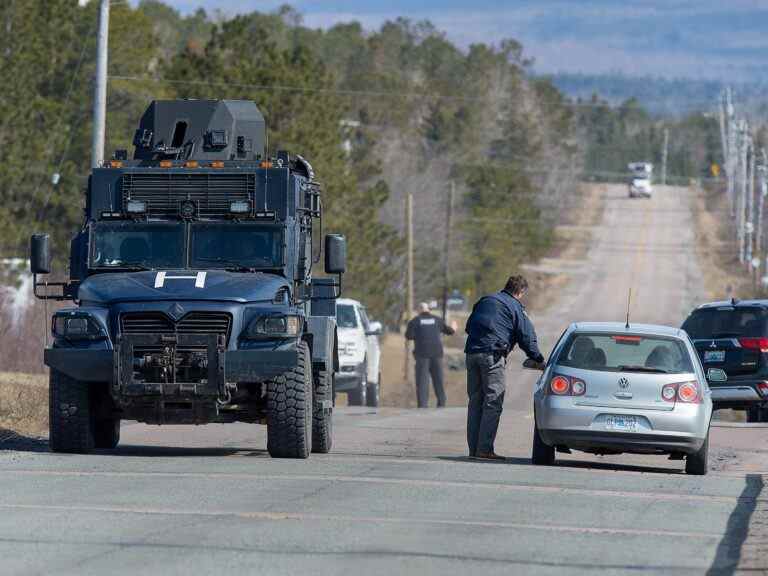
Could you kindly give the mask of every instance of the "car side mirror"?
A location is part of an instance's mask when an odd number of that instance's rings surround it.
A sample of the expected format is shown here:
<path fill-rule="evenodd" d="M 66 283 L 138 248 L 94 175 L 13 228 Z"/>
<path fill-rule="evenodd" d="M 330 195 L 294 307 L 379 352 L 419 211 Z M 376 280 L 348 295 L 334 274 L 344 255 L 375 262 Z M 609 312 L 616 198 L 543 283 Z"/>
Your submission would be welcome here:
<path fill-rule="evenodd" d="M 329 234 L 325 236 L 325 272 L 328 274 L 343 274 L 346 270 L 346 240 L 343 235 Z"/>
<path fill-rule="evenodd" d="M 33 274 L 49 274 L 51 270 L 50 240 L 48 234 L 33 234 L 30 239 L 30 269 Z"/>
<path fill-rule="evenodd" d="M 707 371 L 706 377 L 709 382 L 727 382 L 727 373 L 723 369 L 717 368 L 709 368 Z"/>
<path fill-rule="evenodd" d="M 383 327 L 381 323 L 377 321 L 372 321 L 369 325 L 369 329 L 366 335 L 371 336 L 380 336 L 383 332 Z"/>
<path fill-rule="evenodd" d="M 536 370 L 540 371 L 544 371 L 545 363 L 541 362 L 536 362 L 535 360 L 528 358 L 523 362 L 522 367 L 526 369 Z"/>

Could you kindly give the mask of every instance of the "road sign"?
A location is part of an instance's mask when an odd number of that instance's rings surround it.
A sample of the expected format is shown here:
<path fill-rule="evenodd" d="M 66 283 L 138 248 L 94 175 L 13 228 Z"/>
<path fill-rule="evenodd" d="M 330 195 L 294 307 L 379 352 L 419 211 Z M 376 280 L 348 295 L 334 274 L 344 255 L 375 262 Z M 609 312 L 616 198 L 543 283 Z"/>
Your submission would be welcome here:
<path fill-rule="evenodd" d="M 720 168 L 719 164 L 715 163 L 712 163 L 710 167 L 711 175 L 716 178 L 719 177 L 721 169 Z"/>

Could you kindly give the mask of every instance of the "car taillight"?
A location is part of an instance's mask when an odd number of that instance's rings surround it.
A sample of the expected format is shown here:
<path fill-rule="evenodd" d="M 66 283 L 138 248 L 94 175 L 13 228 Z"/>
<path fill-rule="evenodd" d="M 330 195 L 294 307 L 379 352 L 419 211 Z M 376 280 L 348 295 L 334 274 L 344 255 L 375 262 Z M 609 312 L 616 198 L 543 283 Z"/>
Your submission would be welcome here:
<path fill-rule="evenodd" d="M 758 350 L 763 353 L 768 353 L 768 338 L 759 337 L 761 338 L 739 338 L 739 342 L 743 348 L 754 350 Z"/>
<path fill-rule="evenodd" d="M 668 384 L 662 387 L 661 393 L 663 400 L 670 402 L 674 402 L 678 401 L 682 403 L 701 403 L 701 396 L 699 392 L 699 387 L 698 383 L 694 381 L 687 382 Z"/>
<path fill-rule="evenodd" d="M 550 381 L 550 389 L 553 394 L 563 396 L 580 396 L 585 394 L 586 390 L 586 384 L 583 380 L 573 377 L 559 375 L 555 375 Z"/>
<path fill-rule="evenodd" d="M 759 391 L 760 391 L 761 395 L 766 396 L 768 396 L 768 382 L 764 381 L 763 382 L 759 382 L 757 386 Z"/>

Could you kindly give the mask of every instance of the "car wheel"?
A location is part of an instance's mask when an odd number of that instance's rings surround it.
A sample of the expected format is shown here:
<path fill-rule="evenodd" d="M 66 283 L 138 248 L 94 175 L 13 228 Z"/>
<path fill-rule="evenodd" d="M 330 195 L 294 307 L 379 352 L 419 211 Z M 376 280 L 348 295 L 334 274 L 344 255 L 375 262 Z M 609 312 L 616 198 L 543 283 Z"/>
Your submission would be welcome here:
<path fill-rule="evenodd" d="M 535 465 L 553 465 L 555 461 L 555 448 L 546 444 L 542 439 L 540 435 L 537 423 L 535 421 L 534 424 L 532 454 L 532 463 Z"/>
<path fill-rule="evenodd" d="M 366 405 L 369 407 L 378 407 L 380 400 L 380 396 L 381 374 L 379 373 L 377 382 L 368 385 L 367 390 Z"/>
<path fill-rule="evenodd" d="M 685 470 L 687 474 L 696 475 L 706 475 L 708 470 L 708 449 L 709 433 L 708 433 L 699 451 L 693 454 L 687 455 L 686 459 Z"/>
<path fill-rule="evenodd" d="M 753 423 L 760 422 L 761 411 L 759 406 L 749 407 L 746 411 L 746 421 L 749 423 Z"/>

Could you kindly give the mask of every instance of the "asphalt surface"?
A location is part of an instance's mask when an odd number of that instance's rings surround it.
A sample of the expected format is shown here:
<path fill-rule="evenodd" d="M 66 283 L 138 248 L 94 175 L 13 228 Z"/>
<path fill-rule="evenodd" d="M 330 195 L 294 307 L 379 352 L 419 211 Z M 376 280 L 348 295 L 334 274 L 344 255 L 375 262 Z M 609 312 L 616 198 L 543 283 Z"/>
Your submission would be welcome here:
<path fill-rule="evenodd" d="M 768 446 L 767 426 L 719 422 L 712 427 L 711 473 L 704 478 L 682 474 L 683 464 L 660 457 L 564 455 L 554 467 L 532 467 L 529 460 L 532 427 L 531 388 L 535 374 L 510 368 L 509 392 L 496 450 L 510 457 L 503 463 L 480 463 L 465 458 L 465 409 L 426 410 L 345 408 L 336 411 L 334 453 L 302 461 L 270 460 L 265 451 L 265 428 L 247 424 L 160 428 L 126 423 L 119 450 L 89 455 L 50 455 L 43 440 L 5 438 L 0 455 L 0 574 L 195 574 L 199 573 L 328 574 L 628 574 L 632 573 L 687 574 L 768 573 Z M 623 187 L 609 188 L 603 224 L 594 231 L 594 243 L 585 261 L 571 264 L 573 277 L 549 312 L 533 316 L 547 350 L 570 320 L 622 320 L 629 288 L 633 288 L 632 320 L 678 324 L 703 292 L 691 246 L 694 242 L 687 190 L 662 188 L 651 201 L 625 199 Z"/>

